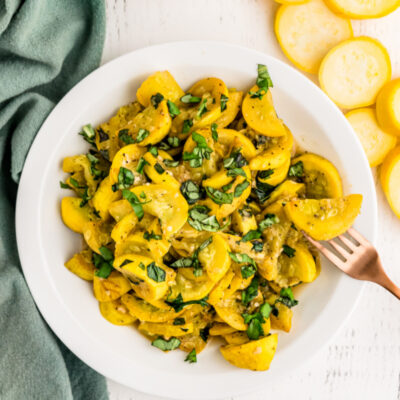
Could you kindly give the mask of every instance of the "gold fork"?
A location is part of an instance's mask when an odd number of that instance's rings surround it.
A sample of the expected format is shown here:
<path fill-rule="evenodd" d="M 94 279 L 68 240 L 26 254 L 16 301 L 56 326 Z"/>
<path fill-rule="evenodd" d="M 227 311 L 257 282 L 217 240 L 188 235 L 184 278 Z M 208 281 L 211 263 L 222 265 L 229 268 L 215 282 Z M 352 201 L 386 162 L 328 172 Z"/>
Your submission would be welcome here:
<path fill-rule="evenodd" d="M 348 275 L 356 279 L 374 282 L 380 285 L 386 289 L 400 300 L 400 288 L 395 285 L 386 274 L 378 254 L 373 245 L 358 232 L 354 228 L 350 228 L 347 233 L 352 240 L 343 235 L 338 236 L 340 244 L 333 240 L 326 241 L 332 248 L 336 250 L 340 257 L 332 250 L 324 246 L 319 242 L 313 239 L 303 232 L 304 236 L 330 261 L 337 267 Z"/>

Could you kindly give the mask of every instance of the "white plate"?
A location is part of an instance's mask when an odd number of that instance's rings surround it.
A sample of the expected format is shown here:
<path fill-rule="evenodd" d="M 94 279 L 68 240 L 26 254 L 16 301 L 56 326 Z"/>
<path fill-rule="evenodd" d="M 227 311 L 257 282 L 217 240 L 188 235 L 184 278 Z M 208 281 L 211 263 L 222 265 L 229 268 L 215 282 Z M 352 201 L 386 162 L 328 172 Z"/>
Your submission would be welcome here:
<path fill-rule="evenodd" d="M 155 348 L 133 328 L 113 326 L 101 317 L 90 284 L 81 280 L 67 270 L 62 264 L 81 247 L 81 238 L 63 226 L 60 215 L 60 199 L 68 193 L 59 188 L 59 181 L 64 179 L 60 164 L 65 156 L 87 151 L 86 143 L 77 135 L 82 125 L 90 122 L 95 125 L 108 119 L 120 106 L 133 100 L 138 86 L 149 74 L 157 70 L 168 69 L 184 89 L 200 78 L 214 76 L 222 78 L 228 86 L 246 90 L 255 82 L 257 62 L 268 66 L 274 85 L 273 94 L 278 114 L 293 132 L 296 139 L 303 148 L 325 156 L 337 166 L 343 178 L 345 193 L 362 193 L 364 197 L 362 211 L 356 222 L 356 227 L 370 240 L 375 241 L 377 218 L 375 191 L 369 166 L 360 144 L 347 121 L 337 107 L 310 81 L 287 65 L 267 55 L 248 49 L 215 42 L 180 42 L 151 47 L 136 51 L 119 58 L 96 70 L 69 92 L 53 111 L 43 125 L 32 146 L 25 164 L 18 193 L 16 223 L 19 253 L 24 273 L 33 296 L 44 318 L 59 338 L 81 359 L 103 375 L 142 392 L 179 399 L 208 399 L 236 395 L 255 390 L 300 366 L 327 343 L 351 313 L 361 292 L 362 284 L 340 273 L 332 266 L 325 264 L 317 281 L 303 289 L 299 296 L 300 303 L 294 310 L 293 328 L 290 334 L 280 333 L 277 352 L 269 372 L 254 372 L 237 369 L 225 361 L 219 353 L 217 344 L 210 345 L 199 355 L 197 365 L 183 362 L 185 355 L 180 350 L 166 354 Z"/>

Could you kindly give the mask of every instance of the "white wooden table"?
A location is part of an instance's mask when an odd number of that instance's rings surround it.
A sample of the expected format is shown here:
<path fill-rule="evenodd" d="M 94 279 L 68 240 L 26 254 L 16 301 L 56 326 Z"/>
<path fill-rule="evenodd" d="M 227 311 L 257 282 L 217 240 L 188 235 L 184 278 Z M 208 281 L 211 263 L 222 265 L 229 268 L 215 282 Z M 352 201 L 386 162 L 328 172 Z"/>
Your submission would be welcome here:
<path fill-rule="evenodd" d="M 285 400 L 290 398 L 320 400 L 340 399 L 365 400 L 400 400 L 400 303 L 382 289 L 371 284 L 367 284 L 358 308 L 343 330 L 304 368 L 272 385 L 265 391 L 239 398 L 249 400 L 264 399 Z M 107 0 L 107 32 L 103 63 L 130 51 L 150 45 L 172 41 L 203 39 L 223 41 L 253 48 L 267 53 L 287 62 L 276 41 L 273 31 L 273 20 L 277 5 L 271 0 Z M 380 188 L 377 183 L 379 207 L 379 249 L 387 271 L 396 282 L 400 284 L 400 221 L 393 214 L 388 206 Z M 369 35 L 379 39 L 386 45 L 391 55 L 394 77 L 400 76 L 400 10 L 380 20 L 357 21 L 353 24 L 356 35 Z M 156 400 L 153 396 L 144 395 L 109 380 L 108 384 L 111 400 Z"/>

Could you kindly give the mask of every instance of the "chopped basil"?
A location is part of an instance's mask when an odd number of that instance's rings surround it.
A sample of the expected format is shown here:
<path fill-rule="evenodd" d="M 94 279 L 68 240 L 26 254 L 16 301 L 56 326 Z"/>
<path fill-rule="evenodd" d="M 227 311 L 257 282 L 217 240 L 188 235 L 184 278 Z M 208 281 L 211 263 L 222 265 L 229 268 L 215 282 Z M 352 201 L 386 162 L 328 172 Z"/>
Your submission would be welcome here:
<path fill-rule="evenodd" d="M 95 142 L 95 132 L 91 124 L 86 124 L 88 125 L 83 126 L 81 132 L 79 132 L 79 136 L 80 134 L 84 139 L 84 140 L 93 145 Z"/>
<path fill-rule="evenodd" d="M 185 258 L 181 258 L 175 261 L 171 264 L 170 263 L 170 267 L 175 268 L 184 268 L 191 267 L 193 264 L 193 258 L 191 257 L 183 257 Z"/>
<path fill-rule="evenodd" d="M 159 148 L 163 150 L 168 150 L 172 148 L 176 148 L 180 146 L 181 142 L 179 138 L 177 137 L 168 137 L 167 139 L 159 143 Z"/>
<path fill-rule="evenodd" d="M 209 337 L 209 330 L 210 328 L 208 326 L 202 329 L 200 329 L 199 334 L 199 335 L 202 339 L 204 342 L 208 342 L 207 341 Z"/>
<path fill-rule="evenodd" d="M 220 205 L 223 204 L 231 204 L 233 200 L 233 193 L 226 193 L 217 189 L 210 187 L 205 187 L 206 193 L 209 198 L 215 203 Z"/>
<path fill-rule="evenodd" d="M 221 188 L 223 192 L 226 192 L 232 188 L 234 182 L 232 180 L 231 182 L 227 184 L 222 186 Z"/>
<path fill-rule="evenodd" d="M 214 151 L 209 147 L 208 147 L 206 139 L 201 135 L 196 132 L 192 132 L 192 138 L 195 143 L 196 141 L 196 146 L 191 153 L 185 152 L 184 151 L 182 159 L 185 161 L 189 161 L 189 165 L 193 168 L 197 168 L 201 166 L 203 162 L 203 158 L 204 159 L 210 160 L 210 154 Z"/>
<path fill-rule="evenodd" d="M 181 343 L 182 342 L 178 339 L 174 337 L 172 337 L 168 340 L 162 339 L 164 338 L 159 337 L 152 342 L 152 346 L 159 348 L 161 350 L 166 351 L 170 351 L 175 349 L 179 347 Z"/>
<path fill-rule="evenodd" d="M 300 161 L 290 166 L 288 175 L 291 177 L 303 177 L 304 173 L 304 166 L 302 161 Z"/>
<path fill-rule="evenodd" d="M 259 311 L 263 317 L 267 319 L 270 315 L 272 311 L 272 308 L 270 304 L 269 303 L 265 303 L 260 307 Z"/>
<path fill-rule="evenodd" d="M 289 246 L 285 244 L 283 246 L 283 253 L 287 255 L 290 258 L 294 257 L 296 250 Z"/>
<path fill-rule="evenodd" d="M 225 158 L 223 162 L 224 168 L 229 169 L 240 168 L 248 164 L 247 160 L 244 158 L 242 154 L 240 149 L 238 149 L 231 154 L 229 158 L 226 159 Z"/>
<path fill-rule="evenodd" d="M 124 266 L 133 262 L 132 260 L 127 259 L 123 261 L 123 263 L 118 267 L 121 268 Z"/>
<path fill-rule="evenodd" d="M 85 187 L 85 189 L 82 195 L 82 200 L 80 204 L 80 207 L 84 207 L 92 197 L 88 192 L 88 187 Z"/>
<path fill-rule="evenodd" d="M 155 162 L 154 168 L 158 174 L 163 174 L 165 171 L 163 167 L 157 162 L 156 164 Z"/>
<path fill-rule="evenodd" d="M 185 134 L 190 132 L 190 130 L 193 126 L 193 120 L 185 119 L 187 120 L 184 120 L 182 129 L 182 133 L 184 133 Z"/>
<path fill-rule="evenodd" d="M 64 189 L 71 189 L 69 185 L 61 181 L 59 183 L 61 188 Z"/>
<path fill-rule="evenodd" d="M 103 178 L 103 176 L 104 172 L 96 168 L 96 164 L 100 163 L 99 162 L 99 158 L 90 153 L 86 154 L 86 155 L 90 163 L 90 170 L 91 174 L 96 180 L 102 178 Z"/>
<path fill-rule="evenodd" d="M 169 100 L 167 100 L 167 104 L 169 112 L 170 115 L 172 119 L 174 118 L 181 113 L 181 112 L 177 106 L 176 105 L 176 104 Z"/>
<path fill-rule="evenodd" d="M 258 177 L 261 179 L 268 179 L 272 174 L 273 176 L 274 170 L 272 169 L 266 169 L 268 170 L 261 171 L 258 173 Z"/>
<path fill-rule="evenodd" d="M 119 171 L 118 178 L 118 189 L 124 189 L 128 188 L 133 185 L 135 177 L 131 170 L 128 169 L 121 166 Z"/>
<path fill-rule="evenodd" d="M 181 294 L 180 294 L 173 300 L 168 300 L 168 298 L 165 302 L 172 307 L 177 312 L 181 311 L 185 306 L 193 304 L 198 304 L 204 307 L 208 306 L 207 299 L 208 301 L 208 296 L 205 297 L 199 300 L 193 300 L 185 302 L 184 302 Z"/>
<path fill-rule="evenodd" d="M 251 314 L 244 313 L 242 316 L 246 324 L 248 324 L 247 334 L 250 340 L 258 340 L 260 336 L 264 336 L 264 332 L 262 326 L 266 319 L 268 319 L 271 312 L 273 308 L 267 303 L 265 303 L 260 307 L 258 312 Z"/>
<path fill-rule="evenodd" d="M 178 317 L 174 319 L 173 324 L 173 325 L 177 326 L 186 324 L 185 323 L 185 319 L 183 318 Z"/>
<path fill-rule="evenodd" d="M 258 292 L 258 288 L 259 278 L 255 275 L 250 284 L 243 292 L 242 290 L 242 304 L 247 305 L 257 296 Z"/>
<path fill-rule="evenodd" d="M 186 94 L 180 98 L 180 101 L 185 104 L 189 104 L 198 103 L 202 100 L 200 99 L 202 98 L 194 96 L 189 93 L 187 94 Z"/>
<path fill-rule="evenodd" d="M 264 335 L 264 331 L 261 322 L 257 319 L 255 318 L 251 320 L 249 324 L 246 332 L 250 340 L 257 340 L 262 336 Z"/>
<path fill-rule="evenodd" d="M 98 249 L 101 254 L 93 253 L 93 263 L 96 269 L 95 274 L 97 276 L 104 279 L 108 278 L 111 273 L 113 269 L 113 265 L 112 265 L 114 258 L 112 252 L 107 247 L 103 246 Z"/>
<path fill-rule="evenodd" d="M 149 136 L 150 132 L 148 130 L 141 128 L 140 128 L 137 134 L 136 141 L 137 143 L 141 142 L 146 138 Z"/>
<path fill-rule="evenodd" d="M 245 253 L 235 253 L 229 252 L 229 254 L 232 260 L 237 263 L 241 264 L 245 263 L 253 265 L 255 267 L 256 265 L 255 261 Z"/>
<path fill-rule="evenodd" d="M 170 167 L 174 168 L 178 166 L 179 165 L 179 161 L 170 160 L 168 159 L 164 159 L 163 161 L 166 167 Z"/>
<path fill-rule="evenodd" d="M 256 268 L 252 265 L 245 265 L 241 267 L 241 274 L 244 279 L 246 279 L 254 275 L 256 271 Z"/>
<path fill-rule="evenodd" d="M 156 95 L 151 96 L 151 103 L 155 109 L 157 109 L 160 102 L 164 100 L 164 96 L 160 93 L 154 94 Z"/>
<path fill-rule="evenodd" d="M 274 186 L 272 186 L 266 183 L 261 182 L 257 180 L 256 183 L 256 188 L 252 188 L 252 194 L 260 203 L 264 203 L 269 197 L 271 193 L 274 189 Z"/>
<path fill-rule="evenodd" d="M 123 189 L 122 191 L 122 195 L 124 199 L 128 200 L 134 211 L 140 222 L 144 215 L 142 204 L 146 204 L 150 201 L 144 202 L 140 202 L 136 195 L 134 193 L 127 189 Z"/>
<path fill-rule="evenodd" d="M 262 241 L 260 241 L 254 240 L 256 241 L 252 242 L 253 245 L 251 250 L 257 252 L 261 252 L 263 251 L 263 247 L 264 245 Z"/>
<path fill-rule="evenodd" d="M 259 229 L 262 231 L 267 228 L 271 226 L 280 222 L 279 218 L 274 214 L 273 214 L 267 213 L 269 214 L 266 214 L 264 219 L 259 223 Z"/>
<path fill-rule="evenodd" d="M 148 151 L 149 151 L 149 153 L 153 155 L 155 157 L 159 156 L 158 155 L 158 151 L 156 147 L 152 146 L 151 146 Z"/>
<path fill-rule="evenodd" d="M 143 238 L 148 241 L 153 240 L 161 240 L 163 236 L 155 234 L 152 230 L 150 233 L 146 231 L 143 235 Z"/>
<path fill-rule="evenodd" d="M 261 100 L 264 96 L 266 93 L 267 92 L 263 89 L 259 89 L 255 92 L 253 91 L 249 91 L 249 94 L 251 98 L 257 98 Z"/>
<path fill-rule="evenodd" d="M 250 185 L 249 181 L 245 180 L 245 181 L 239 184 L 235 187 L 234 193 L 234 197 L 240 197 L 248 186 Z"/>
<path fill-rule="evenodd" d="M 187 356 L 185 359 L 186 362 L 192 363 L 196 363 L 197 361 L 196 349 L 192 349 L 192 350 Z"/>
<path fill-rule="evenodd" d="M 80 189 L 84 189 L 86 187 L 84 186 L 80 186 L 78 181 L 75 179 L 71 177 L 70 178 L 69 180 L 73 187 Z"/>
<path fill-rule="evenodd" d="M 295 299 L 291 288 L 290 287 L 288 288 L 282 288 L 280 292 L 280 296 L 276 301 L 276 302 L 280 302 L 290 308 L 295 306 L 298 304 L 298 300 Z"/>
<path fill-rule="evenodd" d="M 149 164 L 142 156 L 139 160 L 136 170 L 138 173 L 142 174 L 143 172 L 144 166 Z"/>
<path fill-rule="evenodd" d="M 135 139 L 131 136 L 129 134 L 129 129 L 121 129 L 118 133 L 118 137 L 121 142 L 123 142 L 126 144 L 131 144 L 135 143 Z"/>
<path fill-rule="evenodd" d="M 247 177 L 245 171 L 241 168 L 232 168 L 228 170 L 227 175 L 228 176 L 232 177 L 239 176 Z"/>
<path fill-rule="evenodd" d="M 266 65 L 260 64 L 258 64 L 258 77 L 256 83 L 259 88 L 264 90 L 267 91 L 268 89 L 273 87 L 273 83 L 270 76 L 267 68 Z"/>
<path fill-rule="evenodd" d="M 250 240 L 258 239 L 261 237 L 262 233 L 257 229 L 258 230 L 251 230 L 244 235 L 241 240 L 243 242 L 252 241 Z"/>
<path fill-rule="evenodd" d="M 211 127 L 212 137 L 215 142 L 219 141 L 218 140 L 218 134 L 217 129 L 218 125 L 216 123 L 212 123 L 214 124 L 211 124 Z"/>
<path fill-rule="evenodd" d="M 215 215 L 208 216 L 210 209 L 206 206 L 196 205 L 189 210 L 189 215 L 188 222 L 190 226 L 199 231 L 206 231 L 215 232 L 221 229 L 221 227 L 217 220 Z"/>
<path fill-rule="evenodd" d="M 102 128 L 98 128 L 100 129 L 97 129 L 97 132 L 99 136 L 99 142 L 101 143 L 105 141 L 109 140 L 109 135 L 105 132 L 104 131 Z"/>
<path fill-rule="evenodd" d="M 100 149 L 99 152 L 103 158 L 107 160 L 108 161 L 110 161 L 109 155 L 109 151 L 106 149 Z"/>
<path fill-rule="evenodd" d="M 164 270 L 156 265 L 154 261 L 147 266 L 147 273 L 148 277 L 156 282 L 164 282 L 165 280 L 166 274 L 165 270 Z"/>
<path fill-rule="evenodd" d="M 196 115 L 197 119 L 200 119 L 203 115 L 205 113 L 208 111 L 207 106 L 207 99 L 203 99 L 203 100 L 200 105 L 200 106 Z"/>
<path fill-rule="evenodd" d="M 188 181 L 183 182 L 180 188 L 180 190 L 182 194 L 185 198 L 187 202 L 191 205 L 195 203 L 201 198 L 200 188 L 195 182 L 191 180 L 186 180 Z"/>
<path fill-rule="evenodd" d="M 140 262 L 139 264 L 139 268 L 142 268 L 140 269 L 145 270 L 146 267 L 145 266 L 143 262 Z"/>
<path fill-rule="evenodd" d="M 222 94 L 221 93 L 220 104 L 220 108 L 222 113 L 227 107 L 227 103 L 229 99 L 226 95 Z"/>

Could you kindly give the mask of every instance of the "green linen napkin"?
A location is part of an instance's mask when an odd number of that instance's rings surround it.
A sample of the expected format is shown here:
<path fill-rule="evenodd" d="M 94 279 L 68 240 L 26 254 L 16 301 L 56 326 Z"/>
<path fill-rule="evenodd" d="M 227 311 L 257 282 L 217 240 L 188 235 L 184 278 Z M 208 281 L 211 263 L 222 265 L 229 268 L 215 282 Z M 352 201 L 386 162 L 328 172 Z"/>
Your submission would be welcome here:
<path fill-rule="evenodd" d="M 73 355 L 51 332 L 36 308 L 20 269 L 15 237 L 14 218 L 17 185 L 29 147 L 44 120 L 55 105 L 70 88 L 99 65 L 105 36 L 105 0 L 0 0 L 0 226 L 0 400 L 56 400 L 71 399 L 100 400 L 108 398 L 105 380 Z"/>

